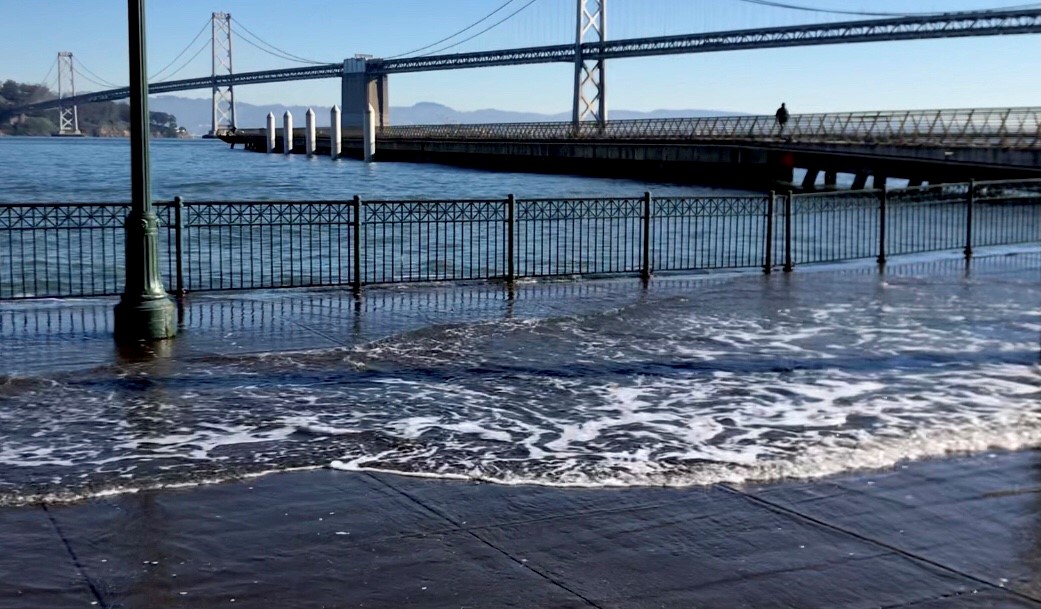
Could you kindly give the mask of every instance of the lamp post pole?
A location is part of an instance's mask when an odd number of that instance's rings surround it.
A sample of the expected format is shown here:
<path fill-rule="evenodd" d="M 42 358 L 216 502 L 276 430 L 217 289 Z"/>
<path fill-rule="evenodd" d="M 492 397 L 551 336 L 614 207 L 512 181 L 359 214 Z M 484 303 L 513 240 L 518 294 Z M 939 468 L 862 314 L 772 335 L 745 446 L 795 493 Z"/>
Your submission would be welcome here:
<path fill-rule="evenodd" d="M 125 287 L 119 303 L 115 308 L 115 337 L 118 342 L 128 342 L 169 338 L 176 334 L 175 304 L 167 297 L 159 271 L 158 256 L 158 220 L 151 206 L 148 93 L 146 47 L 145 0 L 128 0 L 129 63 L 130 67 L 131 181 L 131 195 L 132 207 L 125 223 Z"/>

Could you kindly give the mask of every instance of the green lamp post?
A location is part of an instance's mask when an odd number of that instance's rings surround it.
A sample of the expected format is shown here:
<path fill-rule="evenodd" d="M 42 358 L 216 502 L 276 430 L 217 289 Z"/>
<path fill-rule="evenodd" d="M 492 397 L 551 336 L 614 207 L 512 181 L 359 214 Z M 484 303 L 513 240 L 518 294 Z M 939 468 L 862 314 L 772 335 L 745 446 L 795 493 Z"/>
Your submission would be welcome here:
<path fill-rule="evenodd" d="M 146 48 L 145 0 L 128 0 L 129 61 L 130 65 L 131 181 L 132 207 L 125 224 L 125 287 L 120 301 L 115 308 L 115 338 L 119 343 L 170 338 L 176 335 L 175 304 L 167 297 L 159 270 L 158 257 L 158 220 L 152 208 L 150 176 L 148 90 Z"/>

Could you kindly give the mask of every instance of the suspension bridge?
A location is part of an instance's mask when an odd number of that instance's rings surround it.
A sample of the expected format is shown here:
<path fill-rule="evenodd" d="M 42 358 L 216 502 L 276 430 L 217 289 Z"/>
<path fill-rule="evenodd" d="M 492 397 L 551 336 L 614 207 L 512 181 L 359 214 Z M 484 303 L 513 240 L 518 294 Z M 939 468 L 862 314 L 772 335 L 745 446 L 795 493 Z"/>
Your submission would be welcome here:
<path fill-rule="evenodd" d="M 460 53 L 384 58 L 357 56 L 340 62 L 245 72 L 233 71 L 231 14 L 215 12 L 210 19 L 212 66 L 210 75 L 151 83 L 148 92 L 155 94 L 210 88 L 213 108 L 210 134 L 260 149 L 259 134 L 242 134 L 236 121 L 235 86 L 320 79 L 341 79 L 340 125 L 348 135 L 369 130 L 380 140 L 381 157 L 478 165 L 538 166 L 549 153 L 572 159 L 567 165 L 611 167 L 617 162 L 650 161 L 660 167 L 674 162 L 701 164 L 708 174 L 726 165 L 747 178 L 749 165 L 763 168 L 764 179 L 789 176 L 792 167 L 806 167 L 810 176 L 822 171 L 832 183 L 835 171 L 855 173 L 858 184 L 872 174 L 877 186 L 889 176 L 905 175 L 912 180 L 938 180 L 970 170 L 980 178 L 1033 177 L 1041 166 L 1041 108 L 1018 108 L 908 113 L 861 113 L 794 117 L 791 129 L 779 135 L 768 118 L 755 117 L 753 122 L 698 121 L 683 123 L 613 123 L 608 120 L 607 62 L 611 59 L 873 42 L 1015 35 L 1041 33 L 1041 7 L 912 15 L 667 36 L 607 39 L 607 0 L 578 0 L 575 43 Z M 569 125 L 473 126 L 411 130 L 390 127 L 389 77 L 396 74 L 546 63 L 574 64 L 572 115 Z M 59 134 L 77 133 L 76 105 L 129 97 L 127 86 L 77 94 L 72 53 L 59 54 L 59 97 L 14 109 L 9 114 L 59 108 Z"/>

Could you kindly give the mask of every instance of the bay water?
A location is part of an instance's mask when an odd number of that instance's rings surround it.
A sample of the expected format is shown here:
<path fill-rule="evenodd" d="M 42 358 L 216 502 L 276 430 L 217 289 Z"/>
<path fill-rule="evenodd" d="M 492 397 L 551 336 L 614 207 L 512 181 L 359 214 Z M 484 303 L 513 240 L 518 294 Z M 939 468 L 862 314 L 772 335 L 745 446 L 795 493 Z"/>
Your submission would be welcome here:
<path fill-rule="evenodd" d="M 153 139 L 150 151 L 154 200 L 172 200 L 176 195 L 190 201 L 267 201 L 348 200 L 356 194 L 366 199 L 388 199 L 505 198 L 509 193 L 521 197 L 641 196 L 646 189 L 658 194 L 728 193 L 737 191 L 615 179 L 587 178 L 572 176 L 485 172 L 438 165 L 402 163 L 364 163 L 353 160 L 276 154 L 268 155 L 230 148 L 218 140 Z M 105 202 L 129 200 L 130 152 L 128 140 L 91 138 L 32 138 L 0 137 L 0 202 Z"/>

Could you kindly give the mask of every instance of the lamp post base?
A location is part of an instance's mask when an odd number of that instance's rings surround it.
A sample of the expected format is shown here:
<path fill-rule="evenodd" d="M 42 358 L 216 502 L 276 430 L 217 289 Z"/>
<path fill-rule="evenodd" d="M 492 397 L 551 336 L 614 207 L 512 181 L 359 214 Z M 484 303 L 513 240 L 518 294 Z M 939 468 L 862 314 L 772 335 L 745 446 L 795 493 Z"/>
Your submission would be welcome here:
<path fill-rule="evenodd" d="M 122 343 L 165 339 L 174 337 L 177 332 L 177 320 L 175 303 L 165 296 L 152 299 L 127 299 L 125 295 L 123 299 L 115 308 L 115 329 L 114 336 L 116 341 Z"/>

